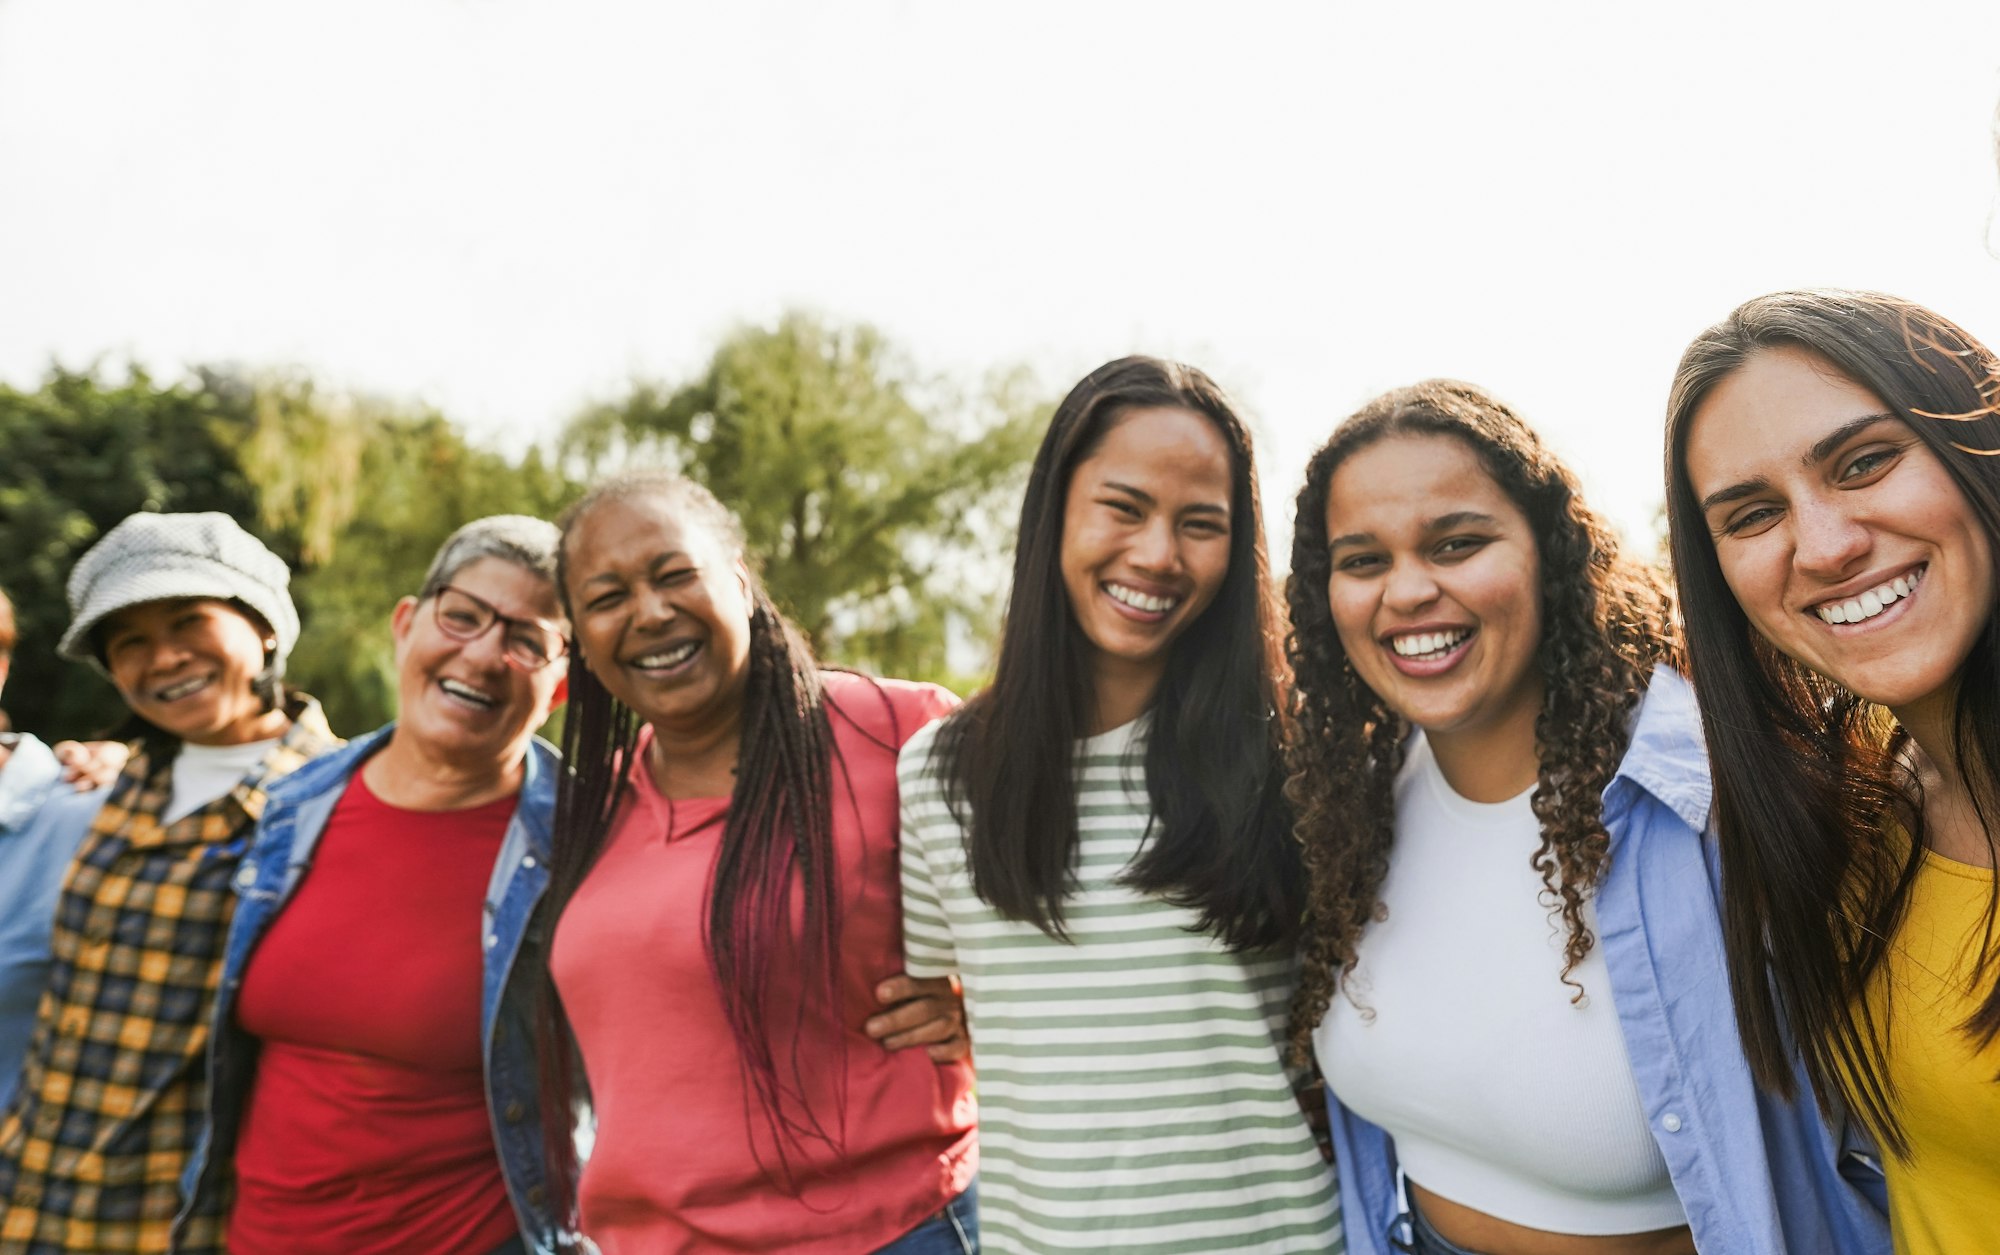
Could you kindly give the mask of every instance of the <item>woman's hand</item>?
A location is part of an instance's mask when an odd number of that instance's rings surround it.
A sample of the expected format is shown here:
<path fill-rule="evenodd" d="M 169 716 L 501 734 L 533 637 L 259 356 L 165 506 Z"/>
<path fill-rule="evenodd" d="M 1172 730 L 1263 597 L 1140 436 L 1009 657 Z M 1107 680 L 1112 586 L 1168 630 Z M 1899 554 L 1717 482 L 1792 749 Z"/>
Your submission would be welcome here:
<path fill-rule="evenodd" d="M 55 744 L 51 750 L 64 768 L 63 780 L 73 784 L 78 792 L 86 792 L 112 784 L 130 756 L 130 747 L 125 743 L 103 741 L 81 742 L 65 740 Z"/>
<path fill-rule="evenodd" d="M 916 978 L 900 973 L 881 982 L 876 989 L 877 1001 L 887 1009 L 871 1017 L 863 1026 L 866 1034 L 891 1051 L 922 1045 L 934 1063 L 953 1062 L 969 1057 L 970 1041 L 965 1029 L 962 994 L 956 977 Z"/>

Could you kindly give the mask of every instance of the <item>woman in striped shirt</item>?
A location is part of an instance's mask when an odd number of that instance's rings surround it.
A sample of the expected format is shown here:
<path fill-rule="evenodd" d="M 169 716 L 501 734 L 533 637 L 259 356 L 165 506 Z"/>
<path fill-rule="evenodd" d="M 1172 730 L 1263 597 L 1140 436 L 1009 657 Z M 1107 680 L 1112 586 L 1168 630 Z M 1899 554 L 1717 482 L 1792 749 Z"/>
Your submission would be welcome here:
<path fill-rule="evenodd" d="M 954 716 L 913 738 L 901 754 L 905 942 L 912 975 L 960 975 L 975 1043 L 981 1101 L 982 1231 L 994 1250 L 1039 1252 L 1330 1251 L 1340 1244 L 1331 1181 L 1281 1059 L 1301 878 L 1288 833 L 1278 754 L 1279 651 L 1249 436 L 1229 399 L 1205 374 L 1184 365 L 1131 356 L 1093 371 L 1061 403 L 1030 473 L 995 681 Z"/>

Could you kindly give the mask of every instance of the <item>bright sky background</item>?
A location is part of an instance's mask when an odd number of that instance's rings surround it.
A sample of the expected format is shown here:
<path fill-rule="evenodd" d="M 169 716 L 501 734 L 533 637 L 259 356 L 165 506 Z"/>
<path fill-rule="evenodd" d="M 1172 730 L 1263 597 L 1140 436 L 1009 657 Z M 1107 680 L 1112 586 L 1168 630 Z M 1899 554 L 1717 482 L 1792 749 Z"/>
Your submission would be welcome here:
<path fill-rule="evenodd" d="M 329 384 L 433 403 L 485 437 L 518 449 L 636 374 L 677 377 L 695 368 L 729 326 L 797 304 L 880 325 L 927 367 L 969 373 L 1026 360 L 1058 391 L 1101 360 L 1139 349 L 1204 365 L 1258 415 L 1273 535 L 1284 537 L 1302 463 L 1337 420 L 1377 391 L 1439 373 L 1486 383 L 1522 409 L 1582 473 L 1595 502 L 1643 536 L 1657 506 L 1660 414 L 1673 365 L 1689 337 L 1744 298 L 1782 286 L 1882 287 L 1933 305 L 1991 343 L 2000 337 L 1993 119 L 2000 96 L 2000 2 L 1898 5 L 1614 5 L 1142 3 L 588 3 L 581 0 L 343 0 L 339 3 L 0 0 L 0 380 L 32 387 L 50 360 L 307 367 Z"/>

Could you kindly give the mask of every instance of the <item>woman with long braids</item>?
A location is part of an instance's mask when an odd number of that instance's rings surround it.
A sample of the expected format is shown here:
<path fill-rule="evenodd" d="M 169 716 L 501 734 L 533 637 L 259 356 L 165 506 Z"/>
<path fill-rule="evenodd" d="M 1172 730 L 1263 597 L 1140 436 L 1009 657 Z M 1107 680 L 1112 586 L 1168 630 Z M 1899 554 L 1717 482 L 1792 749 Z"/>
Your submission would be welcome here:
<path fill-rule="evenodd" d="M 1349 1249 L 1371 1255 L 1663 1255 L 1680 1252 L 1881 1254 L 1888 1242 L 1879 1209 L 1841 1174 L 1840 1144 L 1810 1106 L 1758 1093 L 1736 1036 L 1726 990 L 1707 820 L 1708 782 L 1692 694 L 1677 670 L 1672 608 L 1660 574 L 1621 555 L 1614 533 L 1580 498 L 1575 478 L 1506 405 L 1471 384 L 1437 380 L 1384 394 L 1343 422 L 1311 461 L 1298 503 L 1289 599 L 1297 723 L 1289 781 L 1311 886 L 1292 1044 L 1314 1048 L 1326 1077 Z"/>
<path fill-rule="evenodd" d="M 911 973 L 961 975 L 979 1063 L 982 1115 L 982 1229 L 996 1249 L 1014 1252 L 1325 1252 L 1339 1247 L 1330 1179 L 1280 1057 L 1300 901 L 1278 750 L 1281 667 L 1249 435 L 1226 394 L 1195 368 L 1131 356 L 1094 370 L 1060 404 L 1030 472 L 995 680 L 952 718 L 912 740 L 903 753 L 905 928 Z"/>
<path fill-rule="evenodd" d="M 735 520 L 704 488 L 668 474 L 636 474 L 597 486 L 564 516 L 558 579 L 575 637 L 564 757 L 575 769 L 559 788 L 550 886 L 541 918 L 552 932 L 553 991 L 541 1038 L 546 1112 L 573 1110 L 586 1088 L 596 1117 L 594 1148 L 580 1175 L 567 1121 L 547 1120 L 553 1206 L 605 1254 L 687 1252 L 925 1255 L 976 1251 L 974 1103 L 961 1040 L 891 1054 L 871 1040 L 885 979 L 898 971 L 896 750 L 954 701 L 943 689 L 821 669 L 747 566 Z M 892 997 L 912 993 L 900 979 L 886 982 Z"/>
<path fill-rule="evenodd" d="M 1852 1112 L 1882 1146 L 1896 1250 L 1912 1255 L 2000 1250 L 2000 889 L 1994 868 L 2000 812 L 2000 619 L 1996 619 L 1996 554 L 2000 554 L 2000 358 L 1947 319 L 1909 302 L 1871 292 L 1781 292 L 1747 302 L 1689 346 L 1674 380 L 1668 415 L 1668 500 L 1674 559 L 1715 776 L 1729 962 L 1741 1032 L 1760 1081 L 1783 1094 L 1800 1090 L 1787 1056 L 1796 1041 L 1808 1088 L 1828 1110 Z"/>

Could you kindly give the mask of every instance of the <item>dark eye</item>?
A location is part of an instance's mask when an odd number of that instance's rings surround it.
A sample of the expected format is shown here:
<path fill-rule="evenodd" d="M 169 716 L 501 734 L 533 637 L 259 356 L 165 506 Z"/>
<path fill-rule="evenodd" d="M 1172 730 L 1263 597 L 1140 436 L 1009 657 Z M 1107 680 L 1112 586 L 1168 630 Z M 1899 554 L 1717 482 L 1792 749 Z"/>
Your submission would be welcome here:
<path fill-rule="evenodd" d="M 622 600 L 624 596 L 623 590 L 611 590 L 597 596 L 588 601 L 583 607 L 586 612 L 600 612 L 612 608 Z"/>
<path fill-rule="evenodd" d="M 698 568 L 692 567 L 683 567 L 661 572 L 656 578 L 656 583 L 662 586 L 670 586 L 684 583 L 696 575 Z"/>
<path fill-rule="evenodd" d="M 1755 532 L 1775 520 L 1779 513 L 1778 507 L 1765 505 L 1751 508 L 1731 517 L 1722 528 L 1723 534 L 1732 536 Z"/>
<path fill-rule="evenodd" d="M 444 607 L 440 611 L 443 619 L 452 626 L 470 629 L 478 625 L 479 619 L 477 615 L 463 608 Z"/>
<path fill-rule="evenodd" d="M 1124 518 L 1136 519 L 1141 516 L 1140 510 L 1131 502 L 1120 499 L 1104 499 L 1099 503 Z"/>
<path fill-rule="evenodd" d="M 1356 554 L 1339 560 L 1335 564 L 1336 571 L 1347 574 L 1368 574 L 1385 564 L 1379 554 Z"/>
<path fill-rule="evenodd" d="M 1899 450 L 1891 448 L 1876 448 L 1861 452 L 1847 462 L 1840 472 L 1839 479 L 1843 482 L 1864 479 L 1883 469 L 1893 462 Z"/>
<path fill-rule="evenodd" d="M 1440 557 L 1453 558 L 1463 558 L 1484 548 L 1489 543 L 1489 538 L 1472 536 L 1456 536 L 1446 538 L 1437 547 L 1436 552 Z"/>

